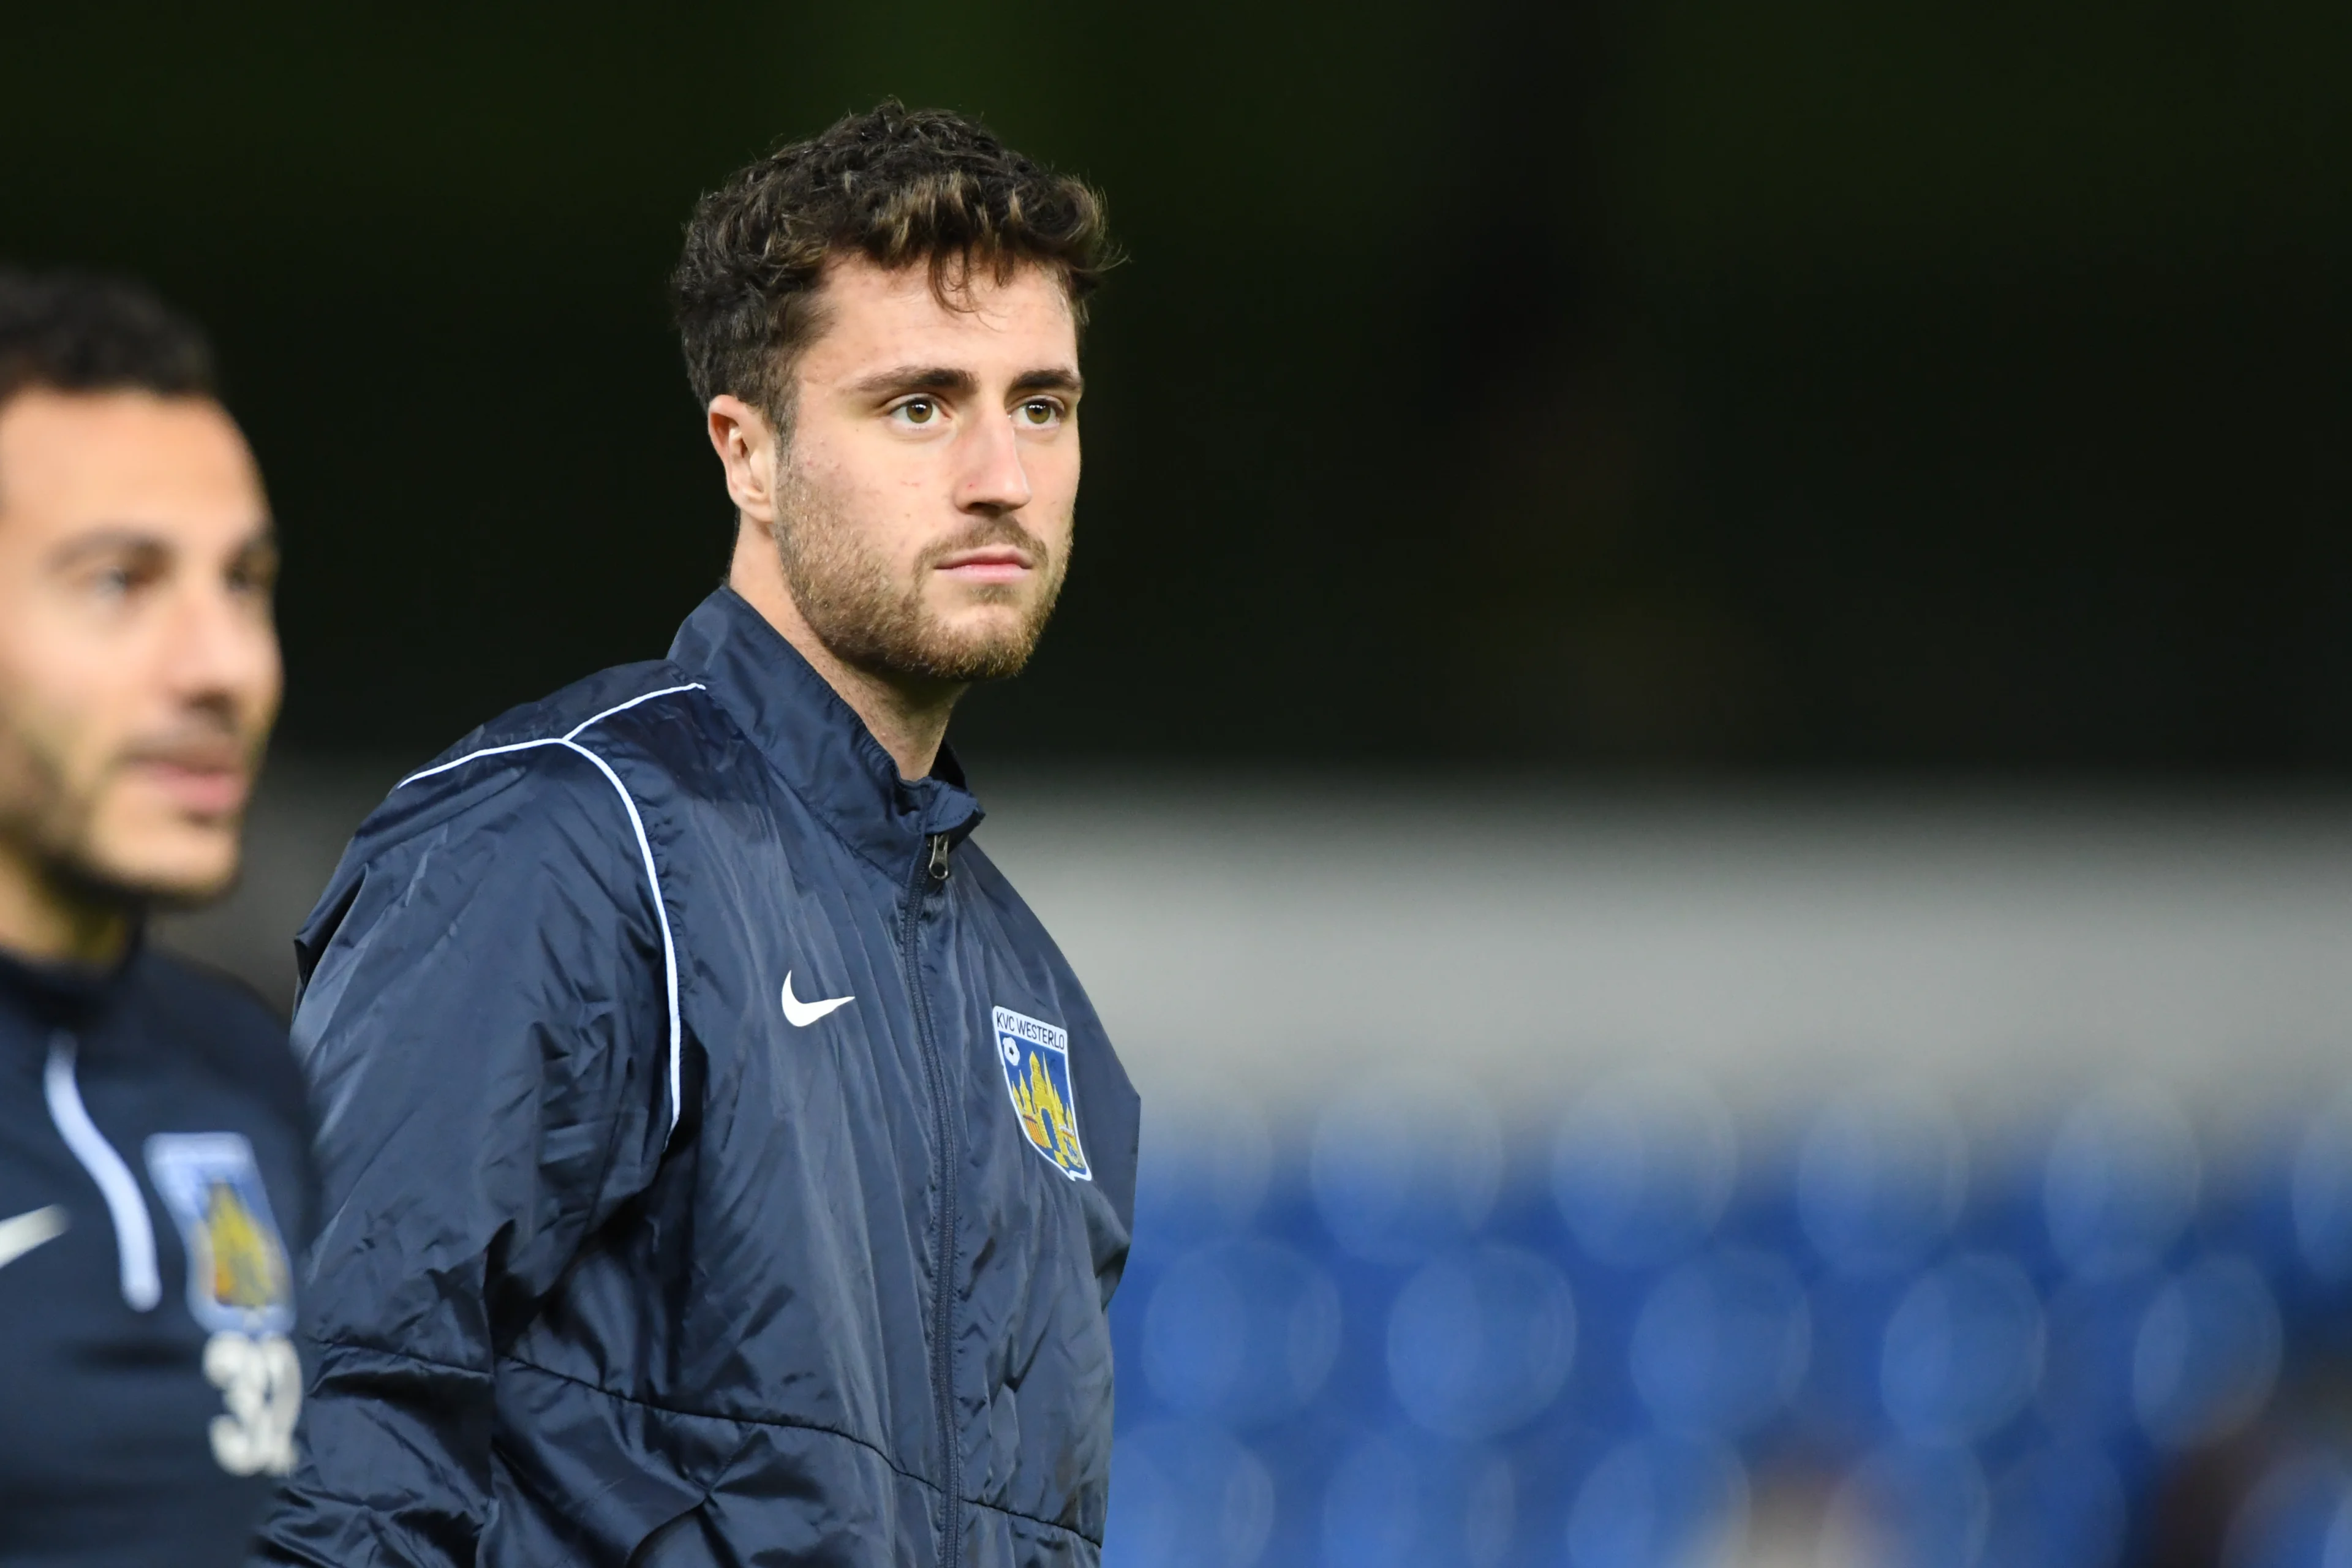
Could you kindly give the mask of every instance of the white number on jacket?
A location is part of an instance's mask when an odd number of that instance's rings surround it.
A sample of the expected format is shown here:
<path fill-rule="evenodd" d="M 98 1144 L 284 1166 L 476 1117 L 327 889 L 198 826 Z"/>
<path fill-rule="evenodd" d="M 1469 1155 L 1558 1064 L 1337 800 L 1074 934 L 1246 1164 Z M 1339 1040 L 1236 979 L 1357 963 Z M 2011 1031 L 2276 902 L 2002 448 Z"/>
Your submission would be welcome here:
<path fill-rule="evenodd" d="M 287 1474 L 293 1468 L 295 1454 L 293 1436 L 301 1400 L 301 1373 L 298 1354 L 285 1335 L 253 1336 L 225 1331 L 211 1337 L 204 1351 L 203 1366 L 206 1378 L 222 1392 L 226 1412 L 210 1423 L 211 1447 L 217 1462 L 232 1475 Z"/>

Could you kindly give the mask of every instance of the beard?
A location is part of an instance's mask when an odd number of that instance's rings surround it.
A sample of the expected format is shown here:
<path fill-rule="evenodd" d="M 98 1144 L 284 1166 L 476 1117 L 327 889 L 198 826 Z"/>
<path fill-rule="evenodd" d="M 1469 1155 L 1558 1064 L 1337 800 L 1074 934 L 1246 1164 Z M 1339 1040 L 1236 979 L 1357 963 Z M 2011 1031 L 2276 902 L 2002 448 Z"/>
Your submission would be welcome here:
<path fill-rule="evenodd" d="M 778 488 L 777 520 L 772 530 L 785 580 L 804 621 L 827 650 L 848 666 L 879 677 L 958 686 L 1011 678 L 1025 668 L 1052 614 L 1067 567 L 1067 551 L 1058 557 L 1017 521 L 1005 515 L 983 519 L 920 552 L 908 578 L 894 579 L 889 563 L 845 510 L 796 470 L 787 470 Z M 925 588 L 938 564 L 958 552 L 991 546 L 1019 547 L 1033 563 L 1035 584 L 984 584 L 965 590 L 970 605 L 1005 606 L 1013 613 L 969 628 L 952 626 L 925 600 Z M 1034 596 L 1023 611 L 1024 592 Z"/>
<path fill-rule="evenodd" d="M 99 824 L 105 789 L 123 764 L 110 763 L 95 779 L 76 784 L 61 759 L 32 736 L 0 723 L 0 856 L 13 861 L 68 904 L 88 910 L 110 910 L 137 921 L 149 913 L 193 910 L 217 900 L 236 884 L 239 857 L 231 855 L 225 875 L 188 881 L 152 868 L 127 865 L 107 852 Z M 225 826 L 226 833 L 237 835 L 243 820 L 239 812 Z"/>

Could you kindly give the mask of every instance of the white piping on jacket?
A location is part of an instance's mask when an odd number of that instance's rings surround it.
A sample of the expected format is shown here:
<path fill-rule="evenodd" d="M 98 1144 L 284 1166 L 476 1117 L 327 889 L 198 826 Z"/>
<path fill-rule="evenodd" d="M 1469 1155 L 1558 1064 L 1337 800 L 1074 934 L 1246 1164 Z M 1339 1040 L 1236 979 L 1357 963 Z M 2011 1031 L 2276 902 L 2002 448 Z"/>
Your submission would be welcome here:
<path fill-rule="evenodd" d="M 50 1117 L 67 1145 L 98 1187 L 108 1209 L 118 1244 L 121 1290 L 125 1303 L 137 1312 L 150 1311 L 159 1304 L 162 1293 L 152 1223 L 143 1193 L 130 1168 L 89 1117 L 79 1091 L 76 1075 L 77 1041 L 62 1029 L 52 1036 L 44 1075 L 45 1098 Z"/>
<path fill-rule="evenodd" d="M 648 881 L 662 939 L 669 1037 L 667 1079 L 670 1116 L 667 1137 L 674 1134 L 682 1112 L 681 1082 L 682 1033 L 678 975 L 674 940 L 654 854 L 637 806 L 625 784 L 605 760 L 575 739 L 581 733 L 602 720 L 657 697 L 705 689 L 697 681 L 647 692 L 591 716 L 559 737 L 547 737 L 478 750 L 404 777 L 396 789 L 481 758 L 549 746 L 562 747 L 583 756 L 600 771 L 618 794 L 632 826 Z"/>
<path fill-rule="evenodd" d="M 656 698 L 690 690 L 705 689 L 703 683 L 694 682 L 656 689 L 603 710 L 582 721 L 560 737 L 544 738 L 487 748 L 466 753 L 451 761 L 421 770 L 402 779 L 395 789 L 452 769 L 477 759 L 544 745 L 572 742 L 582 732 L 604 719 Z"/>

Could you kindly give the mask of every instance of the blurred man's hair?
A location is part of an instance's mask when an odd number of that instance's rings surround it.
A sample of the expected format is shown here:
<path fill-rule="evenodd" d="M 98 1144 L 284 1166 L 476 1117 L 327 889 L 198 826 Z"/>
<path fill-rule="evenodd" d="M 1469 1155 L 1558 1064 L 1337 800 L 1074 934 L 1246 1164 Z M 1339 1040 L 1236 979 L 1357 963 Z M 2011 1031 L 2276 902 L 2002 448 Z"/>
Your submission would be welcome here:
<path fill-rule="evenodd" d="M 68 393 L 143 391 L 164 396 L 217 396 L 212 350 L 202 331 L 141 285 L 126 279 L 71 271 L 33 273 L 0 266 L 0 408 L 23 392 L 38 388 Z"/>
<path fill-rule="evenodd" d="M 1024 265 L 1041 265 L 1059 279 L 1082 324 L 1086 300 L 1112 259 L 1102 200 L 1089 186 L 1013 152 L 978 123 L 945 110 L 909 110 L 893 99 L 742 169 L 696 205 L 672 287 L 689 380 L 700 405 L 729 393 L 761 409 L 782 432 L 789 425 L 793 363 L 821 325 L 816 296 L 828 260 L 859 255 L 887 270 L 927 264 L 934 294 L 953 308 L 975 268 L 1003 281 Z"/>

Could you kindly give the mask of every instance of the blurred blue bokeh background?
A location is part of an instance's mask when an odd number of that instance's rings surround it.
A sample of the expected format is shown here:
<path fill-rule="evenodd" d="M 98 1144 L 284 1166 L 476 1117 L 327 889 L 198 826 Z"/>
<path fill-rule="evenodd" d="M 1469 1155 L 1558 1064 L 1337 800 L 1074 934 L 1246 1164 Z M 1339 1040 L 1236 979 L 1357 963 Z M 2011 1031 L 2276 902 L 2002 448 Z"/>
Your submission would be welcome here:
<path fill-rule="evenodd" d="M 1149 1142 L 1130 1275 L 1115 1309 L 1122 1380 L 1112 1552 L 1118 1568 L 1269 1563 L 1551 1565 L 1620 1568 L 1765 1561 L 2088 1568 L 2150 1559 L 2171 1516 L 2226 1493 L 2226 1561 L 2252 1568 L 2352 1563 L 2352 1481 L 2341 1459 L 2343 1359 L 2352 1321 L 2352 1099 L 2282 1116 L 2273 1143 L 2250 1158 L 2214 1159 L 2179 1105 L 2157 1091 L 2119 1085 L 2058 1107 L 2032 1137 L 1975 1138 L 1935 1093 L 1885 1084 L 1838 1093 L 1788 1138 L 1748 1139 L 1704 1078 L 1637 1068 L 1601 1079 L 1565 1105 L 1553 1140 L 1506 1138 L 1491 1106 L 1438 1078 L 1371 1085 L 1334 1104 L 1298 1136 L 1276 1136 L 1252 1108 Z"/>

